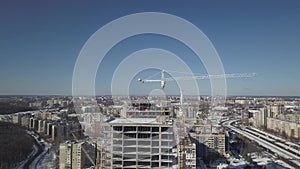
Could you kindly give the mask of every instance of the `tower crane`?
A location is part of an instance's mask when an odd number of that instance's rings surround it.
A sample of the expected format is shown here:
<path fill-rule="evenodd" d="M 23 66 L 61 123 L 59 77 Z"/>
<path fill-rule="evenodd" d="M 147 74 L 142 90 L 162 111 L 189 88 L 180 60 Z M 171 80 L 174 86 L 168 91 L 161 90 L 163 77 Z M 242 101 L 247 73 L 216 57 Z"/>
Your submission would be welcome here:
<path fill-rule="evenodd" d="M 165 78 L 164 74 L 165 72 L 165 70 L 162 70 L 161 73 L 161 79 L 149 80 L 151 79 L 143 79 L 139 78 L 138 81 L 142 83 L 155 82 L 160 82 L 161 84 L 161 88 L 164 89 L 166 84 L 166 82 L 181 80 L 201 80 L 212 79 L 216 79 L 227 78 L 225 79 L 232 78 L 248 78 L 253 77 L 257 74 L 253 73 L 243 73 L 225 74 L 220 74 L 210 75 L 192 76 L 187 76 L 175 77 L 171 77 Z"/>
<path fill-rule="evenodd" d="M 151 79 L 153 80 L 147 79 L 143 79 L 139 78 L 138 81 L 142 83 L 155 82 L 159 82 L 161 85 L 161 89 L 164 89 L 167 81 L 168 82 L 180 80 L 202 80 L 211 79 L 234 78 L 246 78 L 253 77 L 257 74 L 253 73 L 245 73 L 225 74 L 204 75 L 198 76 L 189 76 L 173 77 L 169 77 L 165 78 L 165 70 L 161 70 L 161 79 Z M 174 124 L 174 127 L 175 133 L 178 133 L 176 138 L 177 151 L 180 156 L 179 164 L 180 168 L 184 168 L 185 164 L 184 158 L 185 152 L 184 153 L 185 150 L 186 138 L 188 134 L 185 127 L 186 121 L 185 117 L 183 114 L 182 109 L 183 103 L 183 97 L 182 90 L 180 87 L 180 106 L 178 115 L 177 119 Z M 184 139 L 181 141 L 179 140 Z"/>

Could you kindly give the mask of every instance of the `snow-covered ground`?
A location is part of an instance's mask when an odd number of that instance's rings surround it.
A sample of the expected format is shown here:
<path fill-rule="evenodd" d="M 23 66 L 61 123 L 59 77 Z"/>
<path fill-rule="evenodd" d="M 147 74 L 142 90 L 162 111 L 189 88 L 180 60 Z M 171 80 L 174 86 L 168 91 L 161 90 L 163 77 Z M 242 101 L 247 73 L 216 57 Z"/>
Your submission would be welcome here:
<path fill-rule="evenodd" d="M 52 169 L 56 168 L 56 163 L 55 158 L 56 160 L 56 155 L 55 151 L 52 147 L 51 144 L 45 142 L 45 151 L 41 154 L 40 159 L 37 163 L 36 168 L 39 169 Z"/>
<path fill-rule="evenodd" d="M 19 163 L 19 167 L 18 165 L 17 169 L 23 169 L 25 164 L 29 161 L 27 160 L 29 160 L 38 152 L 38 148 L 34 143 L 33 148 L 33 150 L 28 156 L 26 159 Z"/>
<path fill-rule="evenodd" d="M 25 131 L 29 134 L 30 134 L 42 147 L 44 143 L 44 151 L 37 157 L 33 160 L 29 167 L 29 169 L 52 169 L 56 168 L 55 162 L 56 156 L 54 149 L 53 149 L 51 144 L 44 141 L 43 139 L 39 140 L 37 135 L 32 131 Z M 33 146 L 33 150 L 30 154 L 26 159 L 19 163 L 17 169 L 23 169 L 25 164 L 29 161 L 28 160 L 38 153 L 38 149 L 37 145 L 34 144 Z"/>

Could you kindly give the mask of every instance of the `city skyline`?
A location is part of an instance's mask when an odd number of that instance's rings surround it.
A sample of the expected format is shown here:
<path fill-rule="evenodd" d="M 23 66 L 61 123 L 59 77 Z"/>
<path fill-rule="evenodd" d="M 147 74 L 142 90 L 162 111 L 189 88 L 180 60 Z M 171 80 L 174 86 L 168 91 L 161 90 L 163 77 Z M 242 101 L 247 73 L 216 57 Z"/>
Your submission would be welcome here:
<path fill-rule="evenodd" d="M 225 73 L 233 73 L 256 72 L 257 76 L 250 79 L 237 79 L 227 80 L 227 95 L 262 95 L 285 96 L 300 96 L 299 86 L 300 82 L 298 65 L 300 61 L 299 53 L 300 41 L 299 2 L 293 1 L 282 3 L 282 1 L 246 2 L 233 1 L 221 2 L 199 2 L 193 1 L 185 4 L 177 2 L 166 1 L 162 2 L 157 1 L 145 2 L 131 1 L 131 3 L 116 1 L 118 5 L 108 1 L 94 2 L 90 4 L 83 3 L 79 1 L 72 3 L 55 1 L 51 2 L 8 2 L 1 2 L 0 9 L 0 20 L 3 24 L 0 28 L 0 76 L 1 80 L 0 95 L 71 95 L 73 70 L 80 51 L 87 40 L 96 31 L 109 22 L 126 15 L 143 12 L 161 12 L 175 15 L 189 21 L 199 28 L 210 40 L 218 52 L 224 67 Z M 185 45 L 171 38 L 148 34 L 131 37 L 119 43 L 110 50 L 99 67 L 96 79 L 96 95 L 110 95 L 110 83 L 115 69 L 124 58 L 134 52 L 146 48 L 160 48 L 173 52 L 186 62 L 194 73 L 206 74 L 206 70 L 195 54 Z M 131 85 L 132 94 L 146 94 L 155 88 L 159 88 L 159 84 L 141 85 L 133 78 Z M 198 81 L 202 95 L 210 95 L 210 81 Z M 166 90 L 168 95 L 178 94 L 178 87 L 174 84 L 170 84 Z M 149 70 L 136 75 L 144 77 L 150 76 L 158 71 Z"/>

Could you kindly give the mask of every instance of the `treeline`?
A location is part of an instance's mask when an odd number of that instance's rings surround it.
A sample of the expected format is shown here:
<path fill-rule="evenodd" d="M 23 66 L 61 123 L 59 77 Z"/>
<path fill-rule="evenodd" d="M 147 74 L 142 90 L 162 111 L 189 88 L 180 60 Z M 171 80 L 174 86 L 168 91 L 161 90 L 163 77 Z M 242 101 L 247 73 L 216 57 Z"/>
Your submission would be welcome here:
<path fill-rule="evenodd" d="M 32 152 L 33 148 L 34 141 L 33 138 L 26 134 L 25 130 L 17 126 L 10 123 L 4 122 L 0 122 L 0 169 L 14 168 L 16 164 L 23 160 L 27 158 L 28 155 Z"/>
<path fill-rule="evenodd" d="M 0 114 L 9 114 L 18 112 L 29 111 L 34 110 L 34 109 L 29 107 L 28 104 L 29 103 L 21 102 L 0 102 Z"/>

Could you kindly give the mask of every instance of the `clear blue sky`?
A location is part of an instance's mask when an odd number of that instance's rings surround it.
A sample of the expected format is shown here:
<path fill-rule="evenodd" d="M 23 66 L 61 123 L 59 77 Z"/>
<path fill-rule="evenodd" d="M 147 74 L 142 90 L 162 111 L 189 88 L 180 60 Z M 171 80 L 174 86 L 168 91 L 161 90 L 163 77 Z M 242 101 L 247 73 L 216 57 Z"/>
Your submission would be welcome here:
<path fill-rule="evenodd" d="M 72 74 L 76 59 L 83 45 L 92 34 L 104 25 L 113 20 L 126 15 L 139 12 L 161 12 L 173 14 L 183 18 L 194 24 L 205 33 L 214 45 L 220 56 L 226 73 L 245 72 L 257 72 L 258 76 L 251 79 L 233 79 L 227 81 L 229 95 L 300 95 L 300 2 L 296 0 L 286 1 L 267 0 L 263 1 L 180 1 L 171 1 L 167 0 L 161 1 L 91 1 L 87 3 L 83 1 L 21 1 L 1 0 L 0 5 L 0 80 L 0 94 L 71 94 L 72 88 Z M 172 39 L 151 35 L 141 35 L 124 40 L 108 53 L 98 71 L 96 83 L 97 94 L 108 94 L 110 90 L 110 83 L 113 72 L 120 61 L 132 52 L 146 48 L 160 48 L 168 50 L 182 57 L 195 73 L 206 73 L 204 68 L 199 68 L 199 61 L 194 57 L 184 57 L 193 54 L 182 44 Z M 209 82 L 204 81 L 200 83 L 204 94 L 209 94 Z M 139 94 L 144 88 L 132 81 L 132 88 Z M 154 84 L 148 88 L 155 88 L 160 86 Z"/>

